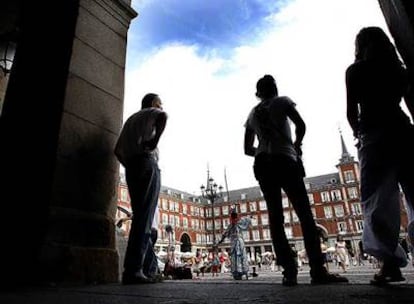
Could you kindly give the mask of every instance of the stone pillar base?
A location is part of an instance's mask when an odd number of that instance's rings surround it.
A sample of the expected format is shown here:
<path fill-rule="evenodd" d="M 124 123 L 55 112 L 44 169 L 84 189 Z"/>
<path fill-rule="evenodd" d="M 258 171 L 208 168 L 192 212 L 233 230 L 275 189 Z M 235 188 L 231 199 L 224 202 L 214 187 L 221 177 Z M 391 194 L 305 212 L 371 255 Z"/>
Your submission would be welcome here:
<path fill-rule="evenodd" d="M 65 245 L 56 244 L 54 245 L 48 245 L 43 248 L 43 252 L 41 258 L 41 267 L 40 271 L 44 281 L 51 283 L 78 284 L 98 284 L 119 282 L 118 253 L 116 249 L 100 248 L 76 247 L 72 247 Z"/>

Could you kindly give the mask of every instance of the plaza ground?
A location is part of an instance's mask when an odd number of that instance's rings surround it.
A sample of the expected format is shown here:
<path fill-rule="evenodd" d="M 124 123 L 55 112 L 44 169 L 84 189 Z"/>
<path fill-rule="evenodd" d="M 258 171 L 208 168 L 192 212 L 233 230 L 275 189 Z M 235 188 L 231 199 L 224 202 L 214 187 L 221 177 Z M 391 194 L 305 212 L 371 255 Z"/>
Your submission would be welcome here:
<path fill-rule="evenodd" d="M 9 304 L 97 304 L 121 303 L 126 304 L 133 303 L 148 304 L 152 303 L 165 304 L 186 304 L 195 303 L 199 304 L 214 303 L 226 304 L 231 303 L 343 303 L 413 303 L 414 287 L 414 267 L 410 265 L 403 269 L 403 274 L 407 280 L 402 283 L 385 287 L 370 286 L 369 281 L 377 270 L 370 265 L 350 267 L 346 274 L 350 282 L 346 284 L 324 285 L 311 285 L 307 267 L 299 272 L 298 279 L 299 285 L 292 287 L 285 287 L 281 285 L 281 272 L 271 272 L 268 268 L 258 271 L 259 276 L 248 280 L 238 281 L 233 280 L 228 272 L 213 278 L 210 273 L 199 279 L 187 280 L 167 280 L 162 283 L 124 286 L 119 283 L 102 285 L 54 287 L 22 288 L 11 291 L 1 292 L 0 297 L 0 303 Z M 341 273 L 338 268 L 331 267 L 331 271 Z"/>

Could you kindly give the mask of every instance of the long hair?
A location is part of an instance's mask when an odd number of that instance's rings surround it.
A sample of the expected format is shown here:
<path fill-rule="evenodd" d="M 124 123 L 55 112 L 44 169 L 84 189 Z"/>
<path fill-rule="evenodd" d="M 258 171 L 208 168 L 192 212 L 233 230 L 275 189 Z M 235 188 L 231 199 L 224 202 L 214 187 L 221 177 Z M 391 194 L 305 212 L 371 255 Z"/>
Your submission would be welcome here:
<path fill-rule="evenodd" d="M 359 32 L 356 37 L 355 46 L 355 61 L 365 60 L 368 61 L 377 61 L 387 65 L 402 66 L 402 63 L 399 58 L 395 47 L 386 34 L 380 27 L 370 26 L 372 27 L 368 27 L 362 28 Z"/>

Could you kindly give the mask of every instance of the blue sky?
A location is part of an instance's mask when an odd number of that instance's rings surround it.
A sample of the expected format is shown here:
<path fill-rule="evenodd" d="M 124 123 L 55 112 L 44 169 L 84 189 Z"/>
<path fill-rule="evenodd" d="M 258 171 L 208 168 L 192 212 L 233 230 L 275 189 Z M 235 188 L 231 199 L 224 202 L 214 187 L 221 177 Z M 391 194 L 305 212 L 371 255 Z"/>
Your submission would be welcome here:
<path fill-rule="evenodd" d="M 355 143 L 346 119 L 345 70 L 353 61 L 355 36 L 361 27 L 375 25 L 388 31 L 377 0 L 285 0 L 281 1 L 251 0 L 132 0 L 132 6 L 140 15 L 132 21 L 128 35 L 124 112 L 124 119 L 139 109 L 142 97 L 149 92 L 159 93 L 169 117 L 166 128 L 160 143 L 160 164 L 163 185 L 200 195 L 199 186 L 206 181 L 207 165 L 218 184 L 224 185 L 224 168 L 227 172 L 229 190 L 257 186 L 252 169 L 253 159 L 243 154 L 244 123 L 251 109 L 259 101 L 254 97 L 256 81 L 265 74 L 271 74 L 276 78 L 280 94 L 289 96 L 296 104 L 307 125 L 307 132 L 303 143 L 304 163 L 309 177 L 336 172 L 336 165 L 342 153 L 339 130 L 341 130 L 350 153 L 356 157 Z"/>
<path fill-rule="evenodd" d="M 229 55 L 227 52 L 240 45 L 253 43 L 260 35 L 264 28 L 271 25 L 266 18 L 275 13 L 287 1 L 239 0 L 210 0 L 206 1 L 194 0 L 165 0 L 163 1 L 133 1 L 133 7 L 140 13 L 137 19 L 133 24 L 131 30 L 134 36 L 131 42 L 131 49 L 135 53 L 152 51 L 166 44 L 181 43 L 199 46 L 198 52 L 209 52 L 214 51 L 223 56 Z"/>

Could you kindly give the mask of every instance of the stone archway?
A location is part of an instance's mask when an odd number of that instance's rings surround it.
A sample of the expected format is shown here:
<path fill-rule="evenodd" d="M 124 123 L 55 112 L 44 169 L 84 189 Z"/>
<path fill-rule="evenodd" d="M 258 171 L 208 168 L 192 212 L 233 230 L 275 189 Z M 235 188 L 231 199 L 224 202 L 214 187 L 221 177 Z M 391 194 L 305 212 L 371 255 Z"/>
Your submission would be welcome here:
<path fill-rule="evenodd" d="M 319 235 L 319 236 L 325 240 L 329 239 L 328 238 L 328 231 L 323 225 L 317 224 L 316 224 Z"/>
<path fill-rule="evenodd" d="M 188 234 L 187 233 L 183 233 L 180 239 L 181 246 L 180 251 L 183 252 L 191 252 L 191 246 L 192 248 L 191 241 L 191 240 Z"/>

